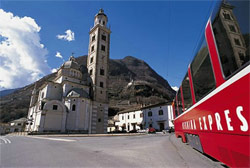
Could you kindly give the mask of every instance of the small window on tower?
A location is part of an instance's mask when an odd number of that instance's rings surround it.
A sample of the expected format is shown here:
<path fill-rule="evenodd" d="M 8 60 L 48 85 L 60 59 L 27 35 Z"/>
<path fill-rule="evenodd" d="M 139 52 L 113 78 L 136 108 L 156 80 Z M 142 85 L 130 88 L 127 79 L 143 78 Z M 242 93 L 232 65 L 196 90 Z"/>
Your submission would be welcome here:
<path fill-rule="evenodd" d="M 93 61 L 93 57 L 91 57 L 90 62 L 91 64 Z"/>
<path fill-rule="evenodd" d="M 101 122 L 101 118 L 100 119 L 99 117 L 98 122 Z"/>
<path fill-rule="evenodd" d="M 223 14 L 224 18 L 228 20 L 232 20 L 232 19 L 229 13 L 224 12 Z"/>
<path fill-rule="evenodd" d="M 92 42 L 95 41 L 95 36 L 96 35 L 92 36 Z"/>
<path fill-rule="evenodd" d="M 240 60 L 244 61 L 245 59 L 245 55 L 241 52 L 238 53 Z"/>
<path fill-rule="evenodd" d="M 94 44 L 91 48 L 91 52 L 95 51 L 94 50 Z"/>
<path fill-rule="evenodd" d="M 104 69 L 100 69 L 100 75 L 104 75 Z"/>
<path fill-rule="evenodd" d="M 105 21 L 103 21 L 103 25 L 105 25 Z"/>
<path fill-rule="evenodd" d="M 103 45 L 101 45 L 101 50 L 104 51 L 105 51 L 105 46 Z"/>
<path fill-rule="evenodd" d="M 106 36 L 105 35 L 101 35 L 103 36 L 101 37 L 103 41 L 106 41 Z"/>
<path fill-rule="evenodd" d="M 229 25 L 229 27 L 230 31 L 235 32 L 236 32 L 236 30 L 234 26 L 235 25 Z"/>
<path fill-rule="evenodd" d="M 93 72 L 92 68 L 89 73 L 90 75 L 91 77 L 93 73 Z"/>
<path fill-rule="evenodd" d="M 103 82 L 100 82 L 100 87 L 104 88 L 102 87 L 104 87 Z"/>
<path fill-rule="evenodd" d="M 240 41 L 239 39 L 234 38 L 235 44 L 239 46 L 241 46 Z"/>

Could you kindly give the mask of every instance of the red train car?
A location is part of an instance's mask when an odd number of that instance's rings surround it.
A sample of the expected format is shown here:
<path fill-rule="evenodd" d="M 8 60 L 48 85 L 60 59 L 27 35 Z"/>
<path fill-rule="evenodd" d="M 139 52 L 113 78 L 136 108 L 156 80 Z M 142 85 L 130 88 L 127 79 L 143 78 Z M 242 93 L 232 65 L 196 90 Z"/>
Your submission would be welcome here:
<path fill-rule="evenodd" d="M 204 36 L 199 44 L 193 60 L 189 66 L 187 72 L 177 93 L 174 102 L 174 117 L 175 133 L 177 137 L 181 137 L 183 141 L 188 143 L 194 148 L 218 160 L 231 167 L 250 167 L 250 133 L 249 129 L 250 125 L 250 80 L 249 49 L 249 1 L 223 1 L 215 5 L 215 9 L 208 21 L 204 31 Z"/>

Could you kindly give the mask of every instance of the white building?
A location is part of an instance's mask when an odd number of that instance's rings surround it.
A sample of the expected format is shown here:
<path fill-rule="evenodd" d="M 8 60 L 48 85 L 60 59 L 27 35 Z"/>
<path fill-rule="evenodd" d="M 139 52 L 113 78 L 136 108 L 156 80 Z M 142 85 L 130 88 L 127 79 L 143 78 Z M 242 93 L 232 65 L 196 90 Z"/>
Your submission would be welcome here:
<path fill-rule="evenodd" d="M 159 104 L 143 107 L 140 109 L 143 111 L 144 117 L 143 119 L 145 128 L 153 127 L 154 128 L 159 131 L 171 129 L 169 128 L 174 127 L 173 122 L 173 112 L 172 105 L 169 103 L 161 103 L 163 104 Z"/>
<path fill-rule="evenodd" d="M 108 67 L 109 57 L 110 29 L 106 27 L 108 19 L 102 8 L 96 15 L 94 21 L 94 26 L 89 33 L 89 47 L 87 63 L 87 67 L 80 66 L 73 56 L 60 67 L 54 79 L 51 79 L 38 88 L 35 85 L 31 98 L 30 106 L 27 119 L 28 119 L 28 124 L 26 127 L 26 131 L 31 132 L 74 132 L 97 133 L 107 133 L 108 111 L 108 98 L 107 93 Z"/>
<path fill-rule="evenodd" d="M 143 129 L 143 124 L 142 126 L 143 118 L 143 114 L 141 110 L 139 109 L 133 109 L 135 110 L 130 110 L 122 111 L 117 113 L 118 122 L 115 122 L 116 129 L 120 131 L 126 131 L 128 132 L 134 130 L 138 130 Z"/>
<path fill-rule="evenodd" d="M 143 107 L 136 109 L 122 111 L 117 113 L 117 118 L 119 119 L 115 123 L 116 130 L 130 132 L 128 131 L 146 129 L 151 127 L 155 128 L 158 131 L 167 130 L 174 126 L 172 120 L 173 122 L 173 114 L 172 105 L 169 103 L 160 103 L 162 104 L 157 104 Z"/>
<path fill-rule="evenodd" d="M 11 121 L 10 123 L 9 121 L 9 127 L 7 131 L 8 132 L 23 132 L 26 124 L 27 120 L 26 118 L 19 118 L 19 119 Z"/>

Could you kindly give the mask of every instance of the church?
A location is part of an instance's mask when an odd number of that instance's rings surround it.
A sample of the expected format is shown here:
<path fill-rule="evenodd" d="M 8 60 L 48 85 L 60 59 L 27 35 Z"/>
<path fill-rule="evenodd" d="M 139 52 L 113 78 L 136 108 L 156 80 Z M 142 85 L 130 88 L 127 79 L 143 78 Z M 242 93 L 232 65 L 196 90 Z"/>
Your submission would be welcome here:
<path fill-rule="evenodd" d="M 31 100 L 27 118 L 28 120 L 25 130 L 29 132 L 36 132 L 40 133 L 45 132 L 58 132 L 65 133 L 63 132 L 82 133 L 107 133 L 108 113 L 108 96 L 107 92 L 109 60 L 110 35 L 111 31 L 107 26 L 108 19 L 102 8 L 98 13 L 95 15 L 93 28 L 89 31 L 89 44 L 87 62 L 87 67 L 83 67 L 78 64 L 73 56 L 60 67 L 57 71 L 56 77 L 47 81 L 47 82 L 38 88 L 35 86 L 32 92 Z"/>

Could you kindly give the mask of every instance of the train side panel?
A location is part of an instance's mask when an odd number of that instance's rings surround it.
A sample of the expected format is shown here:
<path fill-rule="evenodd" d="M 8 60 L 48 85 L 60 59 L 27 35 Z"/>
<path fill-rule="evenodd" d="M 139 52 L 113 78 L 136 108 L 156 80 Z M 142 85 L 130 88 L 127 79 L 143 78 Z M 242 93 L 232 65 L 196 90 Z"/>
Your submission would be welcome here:
<path fill-rule="evenodd" d="M 250 123 L 249 105 L 250 99 L 249 95 L 250 91 L 250 73 L 249 75 L 250 67 L 249 66 L 223 84 L 208 95 L 198 103 L 185 112 L 180 116 L 176 118 L 175 123 L 176 137 L 181 136 L 184 142 L 186 142 L 185 134 L 187 133 L 199 136 L 204 153 L 205 153 L 213 157 L 230 166 L 242 167 L 250 167 L 250 133 L 249 129 Z"/>

